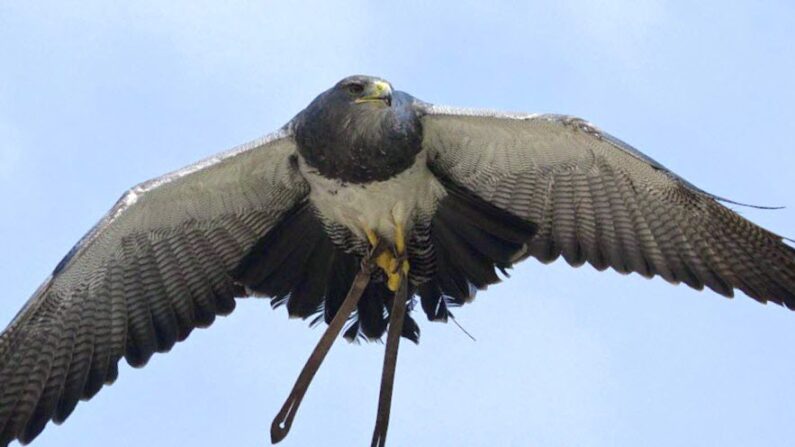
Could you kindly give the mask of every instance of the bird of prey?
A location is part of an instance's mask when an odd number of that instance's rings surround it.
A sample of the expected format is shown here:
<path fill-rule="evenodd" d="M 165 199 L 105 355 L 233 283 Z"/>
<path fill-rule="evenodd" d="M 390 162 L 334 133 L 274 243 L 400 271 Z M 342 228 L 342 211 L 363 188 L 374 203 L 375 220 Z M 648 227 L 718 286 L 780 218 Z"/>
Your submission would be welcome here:
<path fill-rule="evenodd" d="M 345 78 L 320 95 L 276 133 L 131 188 L 67 254 L 0 336 L 0 445 L 31 442 L 51 419 L 59 424 L 69 416 L 79 400 L 87 400 L 116 379 L 121 357 L 134 367 L 146 364 L 154 352 L 165 352 L 193 331 L 234 310 L 236 297 L 261 296 L 286 307 L 291 316 L 326 321 L 328 327 L 270 429 L 274 443 L 286 436 L 308 384 L 332 343 L 341 332 L 349 339 L 378 339 L 387 333 L 385 364 L 373 445 L 384 445 L 399 337 L 418 341 L 420 330 L 410 314 L 416 301 L 430 321 L 448 321 L 451 308 L 471 301 L 477 291 L 500 281 L 500 272 L 531 256 L 546 264 L 562 256 L 570 265 L 637 273 L 731 296 L 737 288 L 753 299 L 795 308 L 795 251 L 783 238 L 752 223 L 721 204 L 727 200 L 705 192 L 642 153 L 583 120 L 569 116 L 515 114 L 457 109 L 429 104 L 398 90 L 381 78 L 357 75 Z"/>

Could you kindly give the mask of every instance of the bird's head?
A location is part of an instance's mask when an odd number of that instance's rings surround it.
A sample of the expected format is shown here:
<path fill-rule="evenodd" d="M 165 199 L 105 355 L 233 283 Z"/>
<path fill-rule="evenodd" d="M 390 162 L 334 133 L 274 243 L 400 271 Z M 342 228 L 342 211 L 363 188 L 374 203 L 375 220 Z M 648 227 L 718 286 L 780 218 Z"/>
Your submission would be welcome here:
<path fill-rule="evenodd" d="M 387 81 L 378 77 L 362 75 L 352 75 L 341 80 L 333 86 L 316 97 L 296 118 L 305 127 L 314 129 L 309 132 L 318 135 L 344 131 L 357 132 L 378 131 L 382 126 L 378 124 L 394 115 L 406 105 L 405 94 L 393 91 L 391 84 Z M 396 100 L 393 104 L 393 95 Z"/>
<path fill-rule="evenodd" d="M 316 135 L 340 132 L 361 133 L 380 132 L 384 122 L 394 119 L 396 115 L 404 112 L 405 107 L 409 105 L 406 93 L 394 92 L 391 83 L 381 78 L 363 75 L 352 75 L 341 80 L 333 86 L 316 97 L 297 117 L 298 122 Z"/>
<path fill-rule="evenodd" d="M 347 182 L 357 183 L 388 178 L 410 166 L 420 149 L 421 126 L 419 112 L 414 106 L 414 98 L 404 92 L 394 91 L 390 83 L 378 77 L 355 75 L 344 78 L 314 99 L 291 123 L 299 153 L 308 164 L 327 177 L 341 179 Z"/>
<path fill-rule="evenodd" d="M 345 78 L 338 82 L 331 90 L 331 94 L 337 97 L 357 105 L 375 105 L 379 107 L 389 107 L 392 103 L 392 87 L 390 83 L 382 79 L 376 77 L 361 75 L 353 75 Z"/>

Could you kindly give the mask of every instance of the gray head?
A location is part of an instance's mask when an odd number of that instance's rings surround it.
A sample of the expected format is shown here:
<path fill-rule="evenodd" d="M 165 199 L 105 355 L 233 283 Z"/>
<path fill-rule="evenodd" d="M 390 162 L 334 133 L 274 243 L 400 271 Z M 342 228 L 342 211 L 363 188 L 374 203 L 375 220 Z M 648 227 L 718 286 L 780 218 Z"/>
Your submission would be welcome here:
<path fill-rule="evenodd" d="M 420 150 L 421 130 L 418 113 L 414 106 L 415 99 L 406 93 L 393 90 L 390 83 L 377 77 L 354 75 L 343 79 L 313 100 L 294 120 L 295 137 L 299 151 L 307 164 L 326 177 L 340 179 L 347 182 L 360 183 L 387 179 L 404 170 L 413 164 L 415 156 Z"/>

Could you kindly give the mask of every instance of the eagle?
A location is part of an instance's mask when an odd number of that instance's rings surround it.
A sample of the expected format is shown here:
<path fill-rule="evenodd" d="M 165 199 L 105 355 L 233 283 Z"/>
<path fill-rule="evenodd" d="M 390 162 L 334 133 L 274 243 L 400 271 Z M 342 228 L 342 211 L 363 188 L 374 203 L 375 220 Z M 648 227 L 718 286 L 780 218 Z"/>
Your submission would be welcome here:
<path fill-rule="evenodd" d="M 451 308 L 474 300 L 476 292 L 502 280 L 513 265 L 531 256 L 546 264 L 562 256 L 569 265 L 640 274 L 732 297 L 736 288 L 757 301 L 795 308 L 795 251 L 786 239 L 743 218 L 723 204 L 739 204 L 700 189 L 646 155 L 582 119 L 565 115 L 504 113 L 437 106 L 412 97 L 378 76 L 348 76 L 321 94 L 277 132 L 131 188 L 67 254 L 0 335 L 0 446 L 31 442 L 51 420 L 60 424 L 71 414 L 79 400 L 86 400 L 117 379 L 120 358 L 136 368 L 145 365 L 155 352 L 166 352 L 196 329 L 211 325 L 216 317 L 233 312 L 236 297 L 268 297 L 274 307 L 284 305 L 291 316 L 329 324 L 270 429 L 273 443 L 284 439 L 315 372 L 339 333 L 349 340 L 387 338 L 373 446 L 385 445 L 397 353 L 401 337 L 417 342 L 421 332 L 412 315 L 418 306 L 431 322 L 452 319 Z"/>

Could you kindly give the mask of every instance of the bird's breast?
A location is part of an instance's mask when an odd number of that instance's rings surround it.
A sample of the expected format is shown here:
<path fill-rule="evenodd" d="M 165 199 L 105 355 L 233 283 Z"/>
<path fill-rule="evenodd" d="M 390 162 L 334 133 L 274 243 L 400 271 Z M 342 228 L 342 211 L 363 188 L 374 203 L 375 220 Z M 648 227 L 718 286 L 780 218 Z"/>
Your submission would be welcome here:
<path fill-rule="evenodd" d="M 322 219 L 347 227 L 357 237 L 366 240 L 365 230 L 373 230 L 381 237 L 393 242 L 396 226 L 400 225 L 406 232 L 410 231 L 417 218 L 431 218 L 440 199 L 446 194 L 444 188 L 427 167 L 427 158 L 424 151 L 417 154 L 413 165 L 386 180 L 361 183 L 349 183 L 341 180 L 323 176 L 299 157 L 299 169 L 310 185 L 310 201 L 319 213 Z"/>

